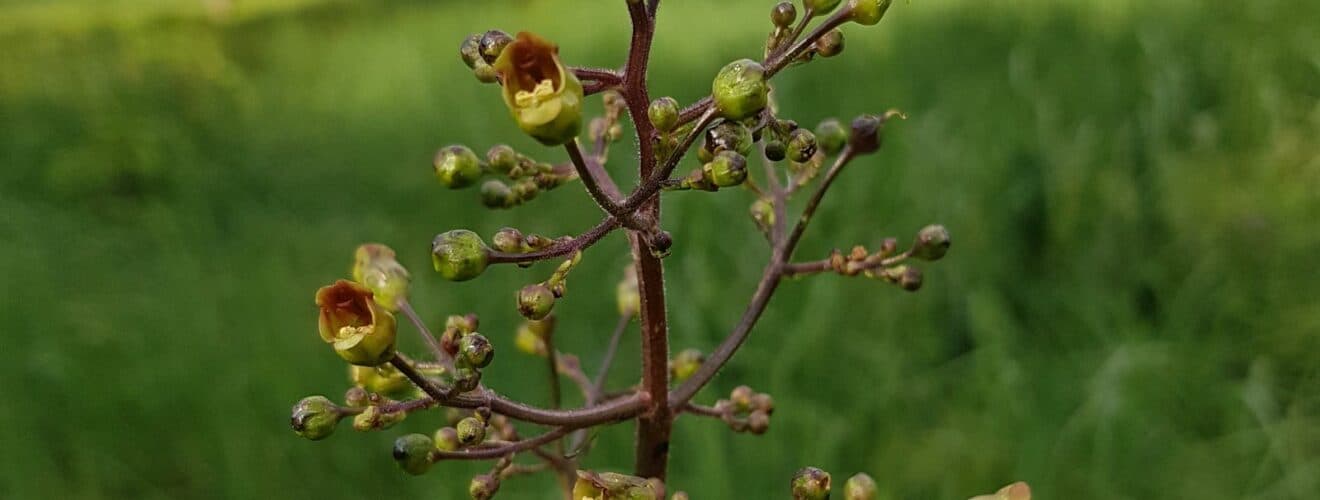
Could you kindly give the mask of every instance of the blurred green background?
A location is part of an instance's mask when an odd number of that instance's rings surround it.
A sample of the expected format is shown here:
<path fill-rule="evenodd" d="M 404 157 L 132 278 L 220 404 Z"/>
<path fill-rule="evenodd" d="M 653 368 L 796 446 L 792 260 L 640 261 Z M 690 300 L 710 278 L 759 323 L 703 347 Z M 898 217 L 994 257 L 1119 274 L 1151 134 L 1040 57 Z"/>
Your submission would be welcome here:
<path fill-rule="evenodd" d="M 742 382 L 775 395 L 779 408 L 765 437 L 733 434 L 715 420 L 681 419 L 673 443 L 672 485 L 702 498 L 783 498 L 792 471 L 813 463 L 843 478 L 859 470 L 875 476 L 886 499 L 960 499 L 1024 479 L 1045 499 L 1320 499 L 1320 39 L 1320 3 L 1306 0 L 1116 2 L 921 0 L 897 3 L 878 27 L 849 26 L 844 56 L 793 69 L 775 80 L 783 113 L 803 123 L 901 107 L 912 119 L 890 127 L 885 150 L 845 172 L 798 255 L 816 259 L 832 248 L 909 237 L 930 221 L 948 225 L 956 241 L 947 260 L 927 267 L 925 289 L 911 295 L 869 280 L 823 276 L 786 284 L 744 349 L 697 400 L 710 403 Z M 434 182 L 428 160 L 438 146 L 462 142 L 480 150 L 505 141 L 546 160 L 562 161 L 562 151 L 540 149 L 515 131 L 493 87 L 477 84 L 454 50 L 465 34 L 493 27 L 537 31 L 559 42 L 569 64 L 618 65 L 628 40 L 622 1 L 578 1 L 2 0 L 0 12 L 0 315 L 6 359 L 0 372 L 0 498 L 460 498 L 477 466 L 446 463 L 420 479 L 403 475 L 388 456 L 395 435 L 436 428 L 439 415 L 418 415 L 393 430 L 307 442 L 288 431 L 288 406 L 307 394 L 340 395 L 346 385 L 343 365 L 314 335 L 313 290 L 346 273 L 353 247 L 364 240 L 392 244 L 417 277 L 413 301 L 430 321 L 473 310 L 501 351 L 485 381 L 500 391 L 544 405 L 542 363 L 512 350 L 513 290 L 550 272 L 499 267 L 472 283 L 446 283 L 428 271 L 427 244 L 436 232 L 464 226 L 488 235 L 506 224 L 549 235 L 579 233 L 599 214 L 574 185 L 509 212 L 485 212 L 473 191 L 448 192 Z M 678 242 L 667 263 L 674 347 L 710 350 L 736 320 L 768 253 L 745 213 L 750 194 L 670 194 L 664 221 Z M 761 53 L 771 1 L 664 1 L 652 70 L 653 96 L 700 97 L 723 62 Z M 621 237 L 594 246 L 561 305 L 560 344 L 593 369 L 613 319 L 612 289 L 628 256 Z M 630 469 L 631 424 L 605 430 L 588 467 Z M 512 479 L 501 493 L 509 498 L 557 498 L 552 479 Z M 612 172 L 630 186 L 629 142 L 614 149 Z M 611 380 L 624 386 L 638 375 L 626 362 Z M 421 350 L 414 334 L 402 331 L 405 349 Z M 636 359 L 635 332 L 620 356 Z"/>

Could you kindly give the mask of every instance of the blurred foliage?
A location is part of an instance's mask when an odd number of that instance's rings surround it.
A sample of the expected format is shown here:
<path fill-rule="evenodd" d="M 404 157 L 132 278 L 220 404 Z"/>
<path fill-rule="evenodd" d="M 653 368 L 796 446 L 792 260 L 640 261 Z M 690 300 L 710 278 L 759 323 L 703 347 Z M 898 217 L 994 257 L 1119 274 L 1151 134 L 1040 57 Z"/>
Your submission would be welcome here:
<path fill-rule="evenodd" d="M 909 236 L 927 222 L 943 222 L 955 236 L 953 250 L 914 296 L 871 282 L 826 276 L 786 284 L 745 349 L 698 400 L 711 401 L 742 382 L 774 395 L 779 407 L 767 436 L 733 435 L 717 422 L 683 418 L 675 431 L 673 482 L 701 498 L 780 498 L 794 469 L 812 463 L 844 477 L 863 470 L 876 478 L 884 498 L 964 498 L 1016 479 L 1029 481 L 1040 498 L 1213 498 L 1296 499 L 1320 497 L 1320 229 L 1320 3 L 1297 0 L 1238 2 L 932 2 L 899 2 L 878 28 L 849 28 L 845 56 L 794 69 L 777 81 L 781 109 L 803 123 L 898 106 L 913 118 L 891 128 L 885 151 L 846 173 L 821 212 L 799 257 L 818 258 L 834 247 Z M 549 273 L 501 268 L 474 282 L 454 284 L 427 277 L 427 243 L 436 232 L 463 226 L 487 235 L 505 224 L 545 234 L 574 234 L 594 222 L 598 210 L 572 189 L 557 191 L 518 211 L 480 210 L 474 191 L 445 192 L 429 177 L 429 154 L 447 143 L 464 142 L 479 150 L 501 141 L 558 161 L 516 133 L 493 89 L 475 83 L 454 51 L 464 34 L 492 27 L 534 30 L 560 42 L 571 64 L 617 65 L 627 41 L 626 16 L 618 2 L 42 1 L 0 0 L 0 267 L 0 317 L 9 361 L 0 365 L 0 498 L 250 498 L 459 497 L 476 466 L 448 463 L 422 478 L 405 477 L 387 456 L 394 435 L 435 428 L 440 416 L 414 417 L 393 431 L 306 442 L 287 429 L 288 407 L 308 393 L 338 398 L 347 383 L 342 363 L 315 338 L 312 291 L 346 272 L 356 243 L 376 240 L 392 245 L 418 278 L 414 302 L 429 320 L 474 310 L 501 353 L 487 375 L 490 386 L 532 402 L 545 400 L 540 364 L 511 350 L 514 290 Z M 744 216 L 749 195 L 673 193 L 664 217 L 677 242 L 668 264 L 674 347 L 710 350 L 737 318 L 766 253 L 752 224 L 723 224 Z M 695 100 L 724 61 L 760 53 L 770 1 L 665 2 L 652 74 L 653 94 Z M 616 237 L 591 250 L 562 305 L 561 345 L 593 365 L 613 322 L 612 287 L 628 254 Z M 631 428 L 622 424 L 603 431 L 590 467 L 629 469 Z M 508 482 L 505 497 L 555 498 L 551 478 Z M 611 170 L 631 184 L 626 140 L 616 150 Z M 625 385 L 638 374 L 624 369 L 612 381 Z"/>

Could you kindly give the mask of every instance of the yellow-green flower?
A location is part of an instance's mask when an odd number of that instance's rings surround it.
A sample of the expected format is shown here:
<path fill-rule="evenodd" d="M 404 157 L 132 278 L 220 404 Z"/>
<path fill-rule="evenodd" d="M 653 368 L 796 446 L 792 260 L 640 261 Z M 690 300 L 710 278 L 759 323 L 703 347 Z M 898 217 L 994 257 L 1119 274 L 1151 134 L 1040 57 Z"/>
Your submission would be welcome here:
<path fill-rule="evenodd" d="M 353 280 L 368 287 L 373 292 L 376 302 L 390 311 L 397 311 L 400 300 L 407 299 L 410 276 L 408 272 L 396 259 L 394 250 L 384 245 L 375 243 L 368 243 L 357 247 L 352 274 Z"/>
<path fill-rule="evenodd" d="M 370 289 L 358 283 L 339 279 L 332 285 L 323 287 L 316 292 L 316 303 L 320 309 L 318 325 L 322 339 L 333 346 L 337 354 L 350 363 L 361 366 L 378 366 L 389 360 L 394 354 L 396 327 L 395 318 L 376 302 Z"/>
<path fill-rule="evenodd" d="M 546 145 L 560 145 L 576 137 L 580 131 L 583 88 L 578 78 L 559 61 L 557 45 L 535 34 L 520 31 L 515 40 L 506 47 L 492 66 L 499 74 L 503 89 L 503 97 L 520 129 Z"/>
<path fill-rule="evenodd" d="M 411 388 L 411 384 L 405 376 L 391 365 L 382 365 L 377 367 L 366 366 L 349 366 L 349 373 L 350 379 L 356 386 L 361 387 L 375 393 L 389 395 L 398 393 Z"/>

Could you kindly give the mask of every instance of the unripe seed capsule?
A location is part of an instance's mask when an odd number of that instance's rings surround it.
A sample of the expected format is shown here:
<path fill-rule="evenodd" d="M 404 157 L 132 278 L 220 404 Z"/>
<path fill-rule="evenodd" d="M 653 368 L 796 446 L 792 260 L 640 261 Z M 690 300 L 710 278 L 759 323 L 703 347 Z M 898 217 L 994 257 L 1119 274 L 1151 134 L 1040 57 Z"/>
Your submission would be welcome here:
<path fill-rule="evenodd" d="M 712 94 L 716 108 L 722 116 L 729 119 L 738 120 L 754 115 L 764 109 L 768 102 L 769 85 L 765 78 L 765 68 L 759 63 L 746 58 L 728 64 L 718 73 L 712 84 Z"/>
<path fill-rule="evenodd" d="M 453 281 L 464 281 L 474 278 L 482 273 L 488 265 L 489 249 L 477 234 L 467 230 L 453 230 L 436 236 L 433 242 L 432 253 L 433 267 L 446 279 Z"/>
<path fill-rule="evenodd" d="M 397 438 L 394 444 L 392 452 L 393 457 L 401 468 L 410 475 L 423 475 L 432 465 L 429 455 L 434 446 L 430 438 L 421 434 L 409 434 Z"/>
<path fill-rule="evenodd" d="M 791 132 L 787 146 L 787 157 L 794 162 L 805 162 L 811 159 L 815 155 L 817 147 L 817 141 L 815 135 L 811 132 L 805 129 L 799 128 Z"/>
<path fill-rule="evenodd" d="M 551 289 L 545 285 L 537 283 L 525 286 L 517 293 L 517 306 L 519 313 L 527 319 L 540 320 L 549 315 L 555 305 L 556 297 Z"/>

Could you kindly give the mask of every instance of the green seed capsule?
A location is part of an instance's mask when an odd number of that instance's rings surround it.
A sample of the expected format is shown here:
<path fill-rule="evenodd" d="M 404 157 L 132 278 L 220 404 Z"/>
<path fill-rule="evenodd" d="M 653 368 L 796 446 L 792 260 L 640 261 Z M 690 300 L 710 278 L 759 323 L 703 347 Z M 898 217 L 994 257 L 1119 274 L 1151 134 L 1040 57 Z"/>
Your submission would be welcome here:
<path fill-rule="evenodd" d="M 436 153 L 433 164 L 435 173 L 441 184 L 451 189 L 457 189 L 469 186 L 477 181 L 483 175 L 479 159 L 469 148 L 459 145 L 453 145 L 441 149 Z"/>
<path fill-rule="evenodd" d="M 459 441 L 456 429 L 452 427 L 442 427 L 435 432 L 433 439 L 437 450 L 444 451 L 456 451 L 462 448 Z"/>
<path fill-rule="evenodd" d="M 912 256 L 922 260 L 933 261 L 941 259 L 946 253 L 951 243 L 949 233 L 943 225 L 929 225 L 919 231 L 912 248 Z"/>
<path fill-rule="evenodd" d="M 734 120 L 742 119 L 759 113 L 768 103 L 769 86 L 765 78 L 765 68 L 759 63 L 746 58 L 728 64 L 718 73 L 712 84 L 712 94 L 716 108 L 723 117 Z"/>
<path fill-rule="evenodd" d="M 556 301 L 556 297 L 551 289 L 543 284 L 531 284 L 520 289 L 517 295 L 517 305 L 519 313 L 529 320 L 541 320 L 550 314 Z"/>
<path fill-rule="evenodd" d="M 431 438 L 421 434 L 409 434 L 397 438 L 392 449 L 393 458 L 404 471 L 412 475 L 422 475 L 432 466 L 429 455 L 434 446 Z"/>
<path fill-rule="evenodd" d="M 820 469 L 813 467 L 806 467 L 796 472 L 791 483 L 792 496 L 794 500 L 828 500 L 830 495 L 830 474 Z"/>
<path fill-rule="evenodd" d="M 493 346 L 487 338 L 478 333 L 473 333 L 462 337 L 459 342 L 459 356 L 470 366 L 477 368 L 483 368 L 489 365 L 495 354 Z"/>
<path fill-rule="evenodd" d="M 291 427 L 298 435 L 310 440 L 321 440 L 333 434 L 342 415 L 331 401 L 323 396 L 311 396 L 301 400 L 293 407 L 290 420 Z"/>
<path fill-rule="evenodd" d="M 805 162 L 811 159 L 815 155 L 817 147 L 817 142 L 815 134 L 805 129 L 799 128 L 791 132 L 787 146 L 787 157 L 791 160 L 797 162 Z"/>
<path fill-rule="evenodd" d="M 439 235 L 433 240 L 432 255 L 433 265 L 436 271 L 440 273 L 442 277 L 451 281 L 466 281 L 480 275 L 488 265 L 489 251 L 486 245 L 477 234 L 467 230 L 453 230 Z"/>
<path fill-rule="evenodd" d="M 676 125 L 678 121 L 680 112 L 679 104 L 673 97 L 662 97 L 651 102 L 648 108 L 648 115 L 656 129 L 662 132 L 667 132 L 672 130 Z"/>
<path fill-rule="evenodd" d="M 465 447 L 473 446 L 482 442 L 486 436 L 486 424 L 476 417 L 468 417 L 459 421 L 456 427 L 457 438 L 460 444 Z"/>
<path fill-rule="evenodd" d="M 849 7 L 851 10 L 851 19 L 859 24 L 866 25 L 875 25 L 882 19 L 891 4 L 891 0 L 850 0 Z"/>
<path fill-rule="evenodd" d="M 733 151 L 744 156 L 749 154 L 753 145 L 753 140 L 751 132 L 746 126 L 734 121 L 725 120 L 706 131 L 705 140 L 703 148 L 713 153 L 718 153 L 722 151 Z"/>
<path fill-rule="evenodd" d="M 848 141 L 848 133 L 837 119 L 830 118 L 823 121 L 818 125 L 815 131 L 818 147 L 828 155 L 834 155 L 838 153 Z"/>
<path fill-rule="evenodd" d="M 708 180 L 719 187 L 728 187 L 740 185 L 747 179 L 746 159 L 741 155 L 732 151 L 724 150 L 716 154 L 713 160 L 703 165 L 703 173 Z"/>

